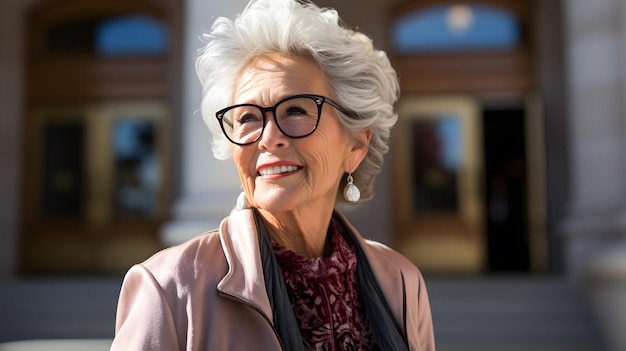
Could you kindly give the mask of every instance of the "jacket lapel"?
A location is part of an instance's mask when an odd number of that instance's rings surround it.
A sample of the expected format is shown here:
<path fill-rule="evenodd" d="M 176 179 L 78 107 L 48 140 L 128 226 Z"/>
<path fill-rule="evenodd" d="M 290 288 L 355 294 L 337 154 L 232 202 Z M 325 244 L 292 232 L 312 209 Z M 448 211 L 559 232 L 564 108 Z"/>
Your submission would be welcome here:
<path fill-rule="evenodd" d="M 240 300 L 258 310 L 273 324 L 272 312 L 265 284 L 259 250 L 257 234 L 251 209 L 234 209 L 228 217 L 221 222 L 220 229 L 220 235 L 223 248 L 229 268 L 227 273 L 217 286 L 218 291 Z"/>

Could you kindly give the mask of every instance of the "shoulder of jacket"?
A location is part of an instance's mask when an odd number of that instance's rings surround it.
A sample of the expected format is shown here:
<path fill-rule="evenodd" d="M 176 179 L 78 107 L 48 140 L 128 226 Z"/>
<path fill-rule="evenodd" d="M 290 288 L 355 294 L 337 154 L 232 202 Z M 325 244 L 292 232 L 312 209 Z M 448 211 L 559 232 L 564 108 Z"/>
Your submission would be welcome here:
<path fill-rule="evenodd" d="M 223 269 L 219 269 L 227 264 L 224 255 L 221 243 L 219 229 L 215 229 L 204 233 L 183 243 L 163 249 L 144 261 L 138 265 L 149 272 L 162 285 L 166 285 L 168 281 L 183 281 L 194 279 L 194 275 L 201 271 L 206 273 L 206 266 L 212 267 L 211 271 L 219 275 Z"/>
<path fill-rule="evenodd" d="M 395 250 L 388 246 L 382 243 L 368 239 L 364 239 L 365 243 L 372 249 L 372 252 L 376 254 L 378 259 L 385 261 L 388 264 L 393 264 L 397 266 L 405 274 L 412 274 L 416 273 L 421 275 L 421 273 L 416 265 L 407 258 Z"/>
<path fill-rule="evenodd" d="M 172 246 L 164 248 L 154 254 L 143 262 L 142 265 L 149 266 L 163 259 L 171 260 L 173 258 L 184 258 L 186 254 L 200 250 L 208 250 L 212 247 L 220 244 L 219 229 L 213 229 L 197 236 L 182 243 Z"/>

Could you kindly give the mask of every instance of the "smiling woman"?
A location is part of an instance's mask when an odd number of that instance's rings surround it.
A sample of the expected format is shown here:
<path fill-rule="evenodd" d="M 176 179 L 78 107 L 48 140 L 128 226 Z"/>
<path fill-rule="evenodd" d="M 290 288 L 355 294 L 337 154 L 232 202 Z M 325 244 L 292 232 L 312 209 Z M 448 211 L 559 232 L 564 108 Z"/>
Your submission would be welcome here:
<path fill-rule="evenodd" d="M 199 349 L 204 350 L 435 350 L 428 298 L 422 275 L 412 263 L 388 247 L 364 239 L 334 207 L 337 202 L 354 203 L 372 198 L 372 182 L 380 169 L 397 116 L 393 106 L 399 96 L 398 78 L 385 53 L 373 48 L 370 38 L 342 26 L 336 11 L 320 8 L 310 3 L 292 0 L 253 0 L 235 20 L 219 18 L 204 39 L 206 44 L 197 61 L 198 75 L 203 86 L 202 114 L 212 133 L 214 155 L 221 159 L 232 157 L 238 171 L 243 190 L 236 207 L 217 229 L 162 252 L 128 271 L 120 296 L 113 350 L 157 348 L 165 350 Z"/>
<path fill-rule="evenodd" d="M 332 95 L 323 73 L 310 59 L 273 54 L 254 59 L 243 71 L 235 86 L 234 101 L 269 105 L 278 101 L 278 113 L 274 113 L 274 119 L 263 119 L 267 121 L 255 145 L 244 146 L 238 145 L 232 147 L 232 154 L 238 169 L 246 197 L 252 207 L 268 212 L 270 226 L 279 233 L 275 239 L 282 243 L 291 242 L 293 251 L 302 255 L 319 256 L 323 254 L 326 238 L 315 233 L 326 232 L 327 223 L 317 221 L 291 228 L 287 236 L 275 223 L 298 223 L 299 213 L 331 215 L 340 181 L 344 173 L 352 173 L 366 154 L 369 130 L 354 131 L 350 134 L 340 126 L 336 116 L 336 110 L 327 104 L 313 110 L 316 123 L 301 138 L 283 132 L 286 128 L 276 121 L 283 120 L 280 106 L 294 100 L 289 97 L 302 93 L 313 93 L 319 96 Z M 258 170 L 286 164 L 290 164 L 298 168 L 296 172 L 275 174 L 271 177 L 255 177 Z M 301 237 L 305 240 L 293 240 Z"/>

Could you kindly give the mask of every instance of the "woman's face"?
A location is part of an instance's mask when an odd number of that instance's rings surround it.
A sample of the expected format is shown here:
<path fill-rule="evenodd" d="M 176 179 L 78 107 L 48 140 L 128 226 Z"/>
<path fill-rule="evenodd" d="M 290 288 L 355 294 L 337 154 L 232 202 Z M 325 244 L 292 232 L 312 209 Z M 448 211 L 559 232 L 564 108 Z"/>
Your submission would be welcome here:
<path fill-rule="evenodd" d="M 344 173 L 354 171 L 366 153 L 366 146 L 359 144 L 341 128 L 336 118 L 336 110 L 325 102 L 317 129 L 308 137 L 292 139 L 286 136 L 277 128 L 272 112 L 267 112 L 265 129 L 257 142 L 246 146 L 232 145 L 232 152 L 247 198 L 251 205 L 275 213 L 297 210 L 315 211 L 334 206 L 337 191 L 340 180 Z M 333 98 L 323 74 L 315 64 L 303 58 L 291 57 L 275 54 L 253 60 L 241 73 L 235 85 L 234 104 L 250 103 L 265 107 L 272 106 L 281 99 L 298 94 L 315 94 Z M 366 136 L 363 143 L 368 141 Z"/>

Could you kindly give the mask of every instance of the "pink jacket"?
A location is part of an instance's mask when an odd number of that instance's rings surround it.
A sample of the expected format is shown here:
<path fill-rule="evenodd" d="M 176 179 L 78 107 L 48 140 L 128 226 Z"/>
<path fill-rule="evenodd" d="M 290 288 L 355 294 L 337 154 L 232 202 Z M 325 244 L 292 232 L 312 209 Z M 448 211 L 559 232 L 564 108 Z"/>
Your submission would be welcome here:
<path fill-rule="evenodd" d="M 116 320 L 116 333 L 111 350 L 127 351 L 132 350 L 283 350 L 274 329 L 270 304 L 266 291 L 252 210 L 233 210 L 230 216 L 223 220 L 218 230 L 211 231 L 180 245 L 163 250 L 146 261 L 131 268 L 124 279 L 119 299 Z M 435 351 L 431 313 L 425 284 L 422 275 L 412 263 L 398 253 L 379 243 L 364 240 L 355 229 L 350 228 L 356 235 L 394 317 L 406 333 L 412 351 Z"/>

